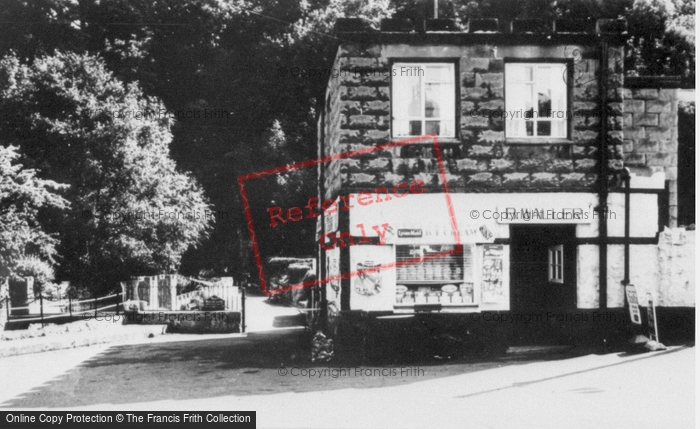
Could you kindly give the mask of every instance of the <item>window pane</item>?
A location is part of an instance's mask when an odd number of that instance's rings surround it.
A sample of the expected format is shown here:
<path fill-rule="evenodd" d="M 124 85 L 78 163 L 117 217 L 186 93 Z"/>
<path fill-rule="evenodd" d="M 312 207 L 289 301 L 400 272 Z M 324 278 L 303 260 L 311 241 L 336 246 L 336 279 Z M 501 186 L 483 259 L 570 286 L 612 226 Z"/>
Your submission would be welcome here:
<path fill-rule="evenodd" d="M 403 118 L 398 119 L 394 118 L 392 125 L 394 135 L 399 136 L 409 136 L 409 121 Z"/>
<path fill-rule="evenodd" d="M 406 107 L 407 109 L 407 115 L 412 117 L 421 115 L 421 78 L 413 78 L 408 81 L 408 83 L 410 90 L 408 94 Z"/>
<path fill-rule="evenodd" d="M 455 111 L 456 110 L 454 64 L 447 64 L 394 63 L 393 67 L 392 80 L 392 113 L 393 133 L 397 136 L 420 135 L 430 132 L 443 136 L 453 137 L 455 133 Z M 430 124 L 424 124 L 427 118 L 433 118 Z"/>
<path fill-rule="evenodd" d="M 537 92 L 537 113 L 540 118 L 545 118 L 549 117 L 548 113 L 552 108 L 552 91 L 551 87 L 552 83 L 551 71 L 550 67 L 541 67 L 537 67 L 537 73 L 535 77 L 537 80 L 536 84 Z"/>
<path fill-rule="evenodd" d="M 569 120 L 567 116 L 567 86 L 563 77 L 566 70 L 566 64 L 526 64 L 508 63 L 506 67 L 506 109 L 510 113 L 505 125 L 506 137 L 546 137 L 567 138 Z M 534 123 L 528 123 L 527 118 L 536 120 L 543 118 L 552 119 L 548 121 L 538 121 Z M 514 113 L 520 113 L 521 118 L 511 117 Z"/>
<path fill-rule="evenodd" d="M 551 136 L 553 137 L 566 138 L 567 136 L 567 125 L 566 121 L 555 121 L 553 122 L 552 123 L 552 131 Z"/>
<path fill-rule="evenodd" d="M 421 117 L 421 76 L 416 76 L 407 75 L 402 76 L 400 70 L 407 64 L 394 64 L 394 77 L 392 83 L 392 98 L 393 114 L 395 118 L 417 117 Z"/>
<path fill-rule="evenodd" d="M 439 118 L 443 120 L 435 121 L 433 126 L 435 126 L 435 134 L 446 136 L 454 136 L 455 97 L 453 84 L 442 83 L 434 84 L 426 83 L 425 88 L 426 93 L 425 98 L 425 118 Z M 431 131 L 426 131 L 426 134 L 431 134 Z"/>
<path fill-rule="evenodd" d="M 526 123 L 525 121 L 526 129 L 526 136 L 533 136 L 533 121 L 527 121 Z"/>
<path fill-rule="evenodd" d="M 538 78 L 540 87 L 545 87 L 549 90 L 550 100 L 551 118 L 561 120 L 563 124 L 552 124 L 551 137 L 566 137 L 566 129 L 565 125 L 567 118 L 567 97 L 566 84 L 563 77 L 566 69 L 564 64 L 550 65 L 546 71 L 542 71 L 542 79 Z"/>
<path fill-rule="evenodd" d="M 424 74 L 426 81 L 431 82 L 447 82 L 445 83 L 453 82 L 454 78 L 453 69 L 451 65 L 429 65 L 425 66 L 421 66 L 421 70 Z"/>
<path fill-rule="evenodd" d="M 521 120 L 506 120 L 506 132 L 508 137 L 520 137 L 526 135 L 525 126 L 525 121 Z"/>
<path fill-rule="evenodd" d="M 455 120 L 448 119 L 444 119 L 440 121 L 440 131 L 439 135 L 444 136 L 450 137 L 454 137 L 455 128 L 454 121 Z"/>
<path fill-rule="evenodd" d="M 440 130 L 441 132 L 440 122 L 442 121 L 426 121 L 426 130 L 425 134 L 432 134 L 441 135 Z"/>
<path fill-rule="evenodd" d="M 506 73 L 506 79 L 507 83 L 520 83 L 531 82 L 533 79 L 533 66 L 524 64 L 510 63 L 506 65 L 505 71 Z"/>
<path fill-rule="evenodd" d="M 512 83 L 506 90 L 507 95 L 506 102 L 506 111 L 511 112 L 506 119 L 506 132 L 508 137 L 522 137 L 527 135 L 524 119 L 532 116 L 532 85 L 520 83 Z M 506 76 L 509 76 L 515 73 L 523 73 L 522 69 L 515 68 L 515 72 L 512 72 Z"/>
<path fill-rule="evenodd" d="M 532 109 L 532 85 L 520 84 L 513 84 L 507 88 L 507 109 L 510 111 L 525 112 Z M 521 120 L 524 117 L 522 113 L 519 114 Z"/>
<path fill-rule="evenodd" d="M 418 120 L 412 120 L 414 121 L 410 121 L 409 125 L 410 129 L 410 133 L 409 135 L 413 136 L 417 136 L 422 135 L 422 121 Z"/>
<path fill-rule="evenodd" d="M 553 79 L 552 84 L 550 88 L 551 100 L 551 109 L 559 113 L 554 116 L 560 118 L 566 118 L 566 89 L 565 85 L 563 81 L 559 81 L 556 75 Z"/>
<path fill-rule="evenodd" d="M 537 101 L 538 105 L 537 116 L 539 118 L 547 118 L 551 116 L 552 105 L 551 96 L 551 90 L 549 89 L 539 88 L 537 95 Z"/>
<path fill-rule="evenodd" d="M 425 99 L 425 118 L 442 118 L 446 113 L 444 108 L 453 97 L 449 96 L 452 89 L 450 84 L 426 84 L 425 87 L 426 94 Z"/>

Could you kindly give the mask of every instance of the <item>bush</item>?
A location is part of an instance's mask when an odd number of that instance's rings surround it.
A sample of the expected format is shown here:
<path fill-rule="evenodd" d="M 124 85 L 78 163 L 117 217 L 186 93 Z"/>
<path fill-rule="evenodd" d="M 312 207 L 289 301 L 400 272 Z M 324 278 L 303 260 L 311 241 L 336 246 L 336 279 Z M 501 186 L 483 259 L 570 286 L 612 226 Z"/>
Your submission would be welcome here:
<path fill-rule="evenodd" d="M 55 272 L 53 266 L 49 263 L 35 256 L 26 256 L 18 260 L 15 270 L 15 276 L 19 278 L 30 277 L 34 277 L 34 286 L 35 292 L 41 291 L 55 279 Z"/>

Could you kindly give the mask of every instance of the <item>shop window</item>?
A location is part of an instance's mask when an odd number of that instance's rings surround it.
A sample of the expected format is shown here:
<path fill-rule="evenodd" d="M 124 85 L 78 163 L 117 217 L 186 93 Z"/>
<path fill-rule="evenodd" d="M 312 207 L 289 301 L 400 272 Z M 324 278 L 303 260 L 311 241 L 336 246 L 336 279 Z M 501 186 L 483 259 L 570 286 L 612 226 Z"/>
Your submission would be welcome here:
<path fill-rule="evenodd" d="M 567 67 L 565 63 L 506 63 L 505 67 L 506 129 L 506 138 L 527 139 L 567 138 L 568 128 L 567 99 L 568 94 L 566 81 Z"/>
<path fill-rule="evenodd" d="M 462 251 L 435 258 L 437 254 L 455 251 L 455 245 L 396 245 L 397 274 L 397 292 L 396 307 L 410 307 L 423 304 L 440 304 L 444 306 L 467 306 L 476 304 L 476 298 L 474 292 L 474 251 L 473 246 L 463 246 Z"/>
<path fill-rule="evenodd" d="M 554 283 L 564 283 L 563 272 L 564 272 L 563 259 L 563 245 L 556 245 L 554 246 L 550 246 L 548 250 L 548 278 L 549 282 Z"/>
<path fill-rule="evenodd" d="M 455 111 L 456 107 L 455 86 L 455 64 L 449 63 L 407 63 L 394 63 L 392 67 L 392 124 L 393 136 L 398 137 L 417 136 L 429 134 L 433 134 L 444 137 L 455 137 Z"/>

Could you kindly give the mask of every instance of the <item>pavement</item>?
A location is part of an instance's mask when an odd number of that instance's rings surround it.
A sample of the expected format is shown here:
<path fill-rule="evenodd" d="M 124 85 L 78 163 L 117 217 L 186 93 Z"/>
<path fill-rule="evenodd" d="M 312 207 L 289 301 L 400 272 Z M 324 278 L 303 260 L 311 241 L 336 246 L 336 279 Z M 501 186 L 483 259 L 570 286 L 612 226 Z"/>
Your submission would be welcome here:
<path fill-rule="evenodd" d="M 50 334 L 46 336 L 29 338 L 0 341 L 0 358 L 5 357 L 75 348 L 92 346 L 110 343 L 116 343 L 149 338 L 163 334 L 165 325 L 117 325 L 119 326 L 81 332 L 73 332 L 58 334 Z"/>
<path fill-rule="evenodd" d="M 187 409 L 205 411 L 234 410 L 257 410 L 257 427 L 314 428 L 423 428 L 427 427 L 460 428 L 537 428 L 663 427 L 686 428 L 694 427 L 695 402 L 694 385 L 694 349 L 674 349 L 666 352 L 629 357 L 615 355 L 589 356 L 554 362 L 542 362 L 493 369 L 388 387 L 366 388 L 359 387 L 334 391 L 298 392 L 291 391 L 272 395 L 261 394 L 248 396 L 229 395 L 204 399 L 192 399 L 118 404 L 103 403 L 82 408 L 88 410 L 180 410 Z"/>
<path fill-rule="evenodd" d="M 90 322 L 93 329 L 87 329 L 81 332 L 72 332 L 57 334 L 49 332 L 46 336 L 6 340 L 0 341 L 0 358 L 5 357 L 52 351 L 105 344 L 124 344 L 142 339 L 151 338 L 165 334 L 165 325 L 128 325 L 114 324 L 110 322 L 97 322 L 93 320 Z M 257 296 L 249 296 L 246 303 L 248 316 L 246 322 L 248 332 L 259 332 L 303 325 L 302 313 L 297 309 Z M 166 341 L 182 341 L 184 337 L 168 333 Z M 56 325 L 60 327 L 85 323 L 81 320 L 68 325 Z M 217 338 L 217 335 L 210 335 L 206 338 Z M 22 331 L 9 331 L 14 334 Z M 99 324 L 99 329 L 93 328 Z M 183 340 L 188 340 L 186 335 Z"/>
<path fill-rule="evenodd" d="M 430 427 L 511 428 L 687 427 L 694 427 L 695 397 L 695 347 L 671 347 L 666 351 L 635 354 L 623 353 L 592 354 L 587 351 L 558 348 L 520 348 L 499 359 L 448 361 L 426 360 L 390 366 L 341 366 L 337 363 L 312 364 L 300 353 L 299 341 L 304 338 L 304 329 L 293 325 L 300 320 L 297 309 L 273 305 L 260 296 L 248 301 L 249 317 L 247 334 L 193 335 L 163 335 L 111 344 L 10 357 L 0 359 L 0 378 L 5 386 L 0 393 L 0 408 L 20 410 L 36 409 L 150 411 L 198 410 L 203 411 L 257 411 L 257 427 L 266 428 L 349 428 L 368 427 L 395 428 Z"/>
<path fill-rule="evenodd" d="M 246 332 L 259 332 L 275 330 L 279 328 L 298 327 L 303 326 L 303 313 L 298 309 L 269 299 L 261 296 L 247 295 L 246 302 Z"/>
<path fill-rule="evenodd" d="M 22 368 L 35 368 L 32 384 L 21 379 L 15 394 L 4 392 L 0 397 L 0 407 L 18 410 L 38 409 L 148 411 L 198 410 L 203 411 L 257 411 L 258 427 L 351 428 L 362 427 L 401 428 L 412 427 L 537 428 L 662 427 L 693 428 L 695 407 L 694 378 L 695 351 L 693 347 L 673 347 L 666 351 L 635 354 L 618 353 L 578 355 L 556 352 L 552 354 L 524 353 L 488 361 L 436 362 L 415 362 L 400 366 L 382 366 L 340 367 L 336 364 L 313 365 L 293 354 L 300 331 L 291 328 L 234 337 L 189 336 L 185 341 L 166 341 L 168 336 L 154 338 L 140 344 L 99 346 L 83 349 L 89 354 L 77 355 L 78 349 L 31 355 L 26 360 L 15 357 L 0 360 L 2 379 L 14 387 Z"/>

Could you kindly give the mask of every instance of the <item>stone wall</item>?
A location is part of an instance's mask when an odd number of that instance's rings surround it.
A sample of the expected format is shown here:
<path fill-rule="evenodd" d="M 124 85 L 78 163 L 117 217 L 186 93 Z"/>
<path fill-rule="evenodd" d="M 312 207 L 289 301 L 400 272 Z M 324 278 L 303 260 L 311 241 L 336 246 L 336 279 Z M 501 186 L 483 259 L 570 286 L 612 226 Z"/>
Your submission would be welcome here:
<path fill-rule="evenodd" d="M 677 212 L 678 200 L 677 196 L 678 154 L 678 111 L 677 89 L 639 88 L 626 88 L 624 106 L 624 157 L 625 165 L 633 171 L 649 175 L 659 171 L 664 172 L 669 183 L 669 226 L 673 227 L 677 226 Z"/>
<path fill-rule="evenodd" d="M 458 138 L 441 140 L 441 146 L 455 149 L 452 156 L 446 160 L 450 190 L 454 192 L 505 192 L 523 190 L 558 190 L 594 192 L 597 179 L 600 120 L 599 62 L 597 51 L 592 47 L 579 47 L 575 55 L 568 46 L 503 46 L 485 45 L 463 46 L 413 46 L 359 45 L 346 43 L 341 46 L 335 67 L 341 73 L 337 79 L 330 79 L 326 111 L 326 147 L 333 153 L 350 151 L 391 141 L 390 69 L 389 58 L 401 49 L 405 58 L 434 58 L 454 53 L 459 56 L 460 122 Z M 473 109 L 504 110 L 504 56 L 514 57 L 526 51 L 526 58 L 552 58 L 570 61 L 573 72 L 573 90 L 569 110 L 574 113 L 570 142 L 559 144 L 523 144 L 505 143 L 504 119 L 469 115 Z M 437 174 L 420 167 L 434 160 L 403 156 L 400 149 L 397 148 L 342 160 L 340 174 L 343 189 L 356 189 L 390 185 L 420 179 L 427 183 L 429 190 L 439 191 Z M 613 47 L 609 51 L 607 107 L 610 179 L 614 179 L 623 166 L 623 93 L 622 47 Z M 336 166 L 329 165 L 326 180 L 326 190 L 337 189 Z"/>
<path fill-rule="evenodd" d="M 687 231 L 683 228 L 666 228 L 659 236 L 659 243 L 655 245 L 630 245 L 630 281 L 637 289 L 638 295 L 646 301 L 646 293 L 652 293 L 659 307 L 695 307 L 695 231 Z M 598 251 L 599 245 L 579 245 L 578 250 L 578 277 L 577 290 L 578 308 L 596 309 L 599 305 Z M 608 308 L 620 308 L 624 306 L 624 290 L 622 281 L 624 277 L 624 245 L 610 245 L 608 249 Z"/>
<path fill-rule="evenodd" d="M 34 277 L 28 277 L 24 278 L 15 278 L 7 280 L 8 288 L 8 292 L 10 303 L 10 309 L 19 307 L 22 309 L 14 309 L 11 314 L 14 316 L 21 315 L 26 315 L 30 314 L 29 303 L 35 301 L 34 281 Z"/>
<path fill-rule="evenodd" d="M 658 255 L 659 273 L 658 304 L 662 306 L 683 307 L 695 307 L 695 267 L 696 263 L 695 252 L 695 230 L 687 231 L 683 228 L 667 229 L 659 236 Z"/>
<path fill-rule="evenodd" d="M 341 144 L 343 140 L 343 135 L 339 130 L 342 116 L 340 82 L 338 78 L 332 77 L 328 83 L 325 104 L 325 115 L 323 118 L 324 123 L 319 125 L 319 130 L 323 130 L 323 143 L 321 156 L 325 157 L 337 154 L 343 151 Z M 325 171 L 325 188 L 326 194 L 323 198 L 330 198 L 337 193 L 341 183 L 340 176 L 341 162 L 337 160 L 322 164 Z M 337 57 L 333 66 L 333 70 L 338 70 L 338 65 L 341 57 Z"/>

